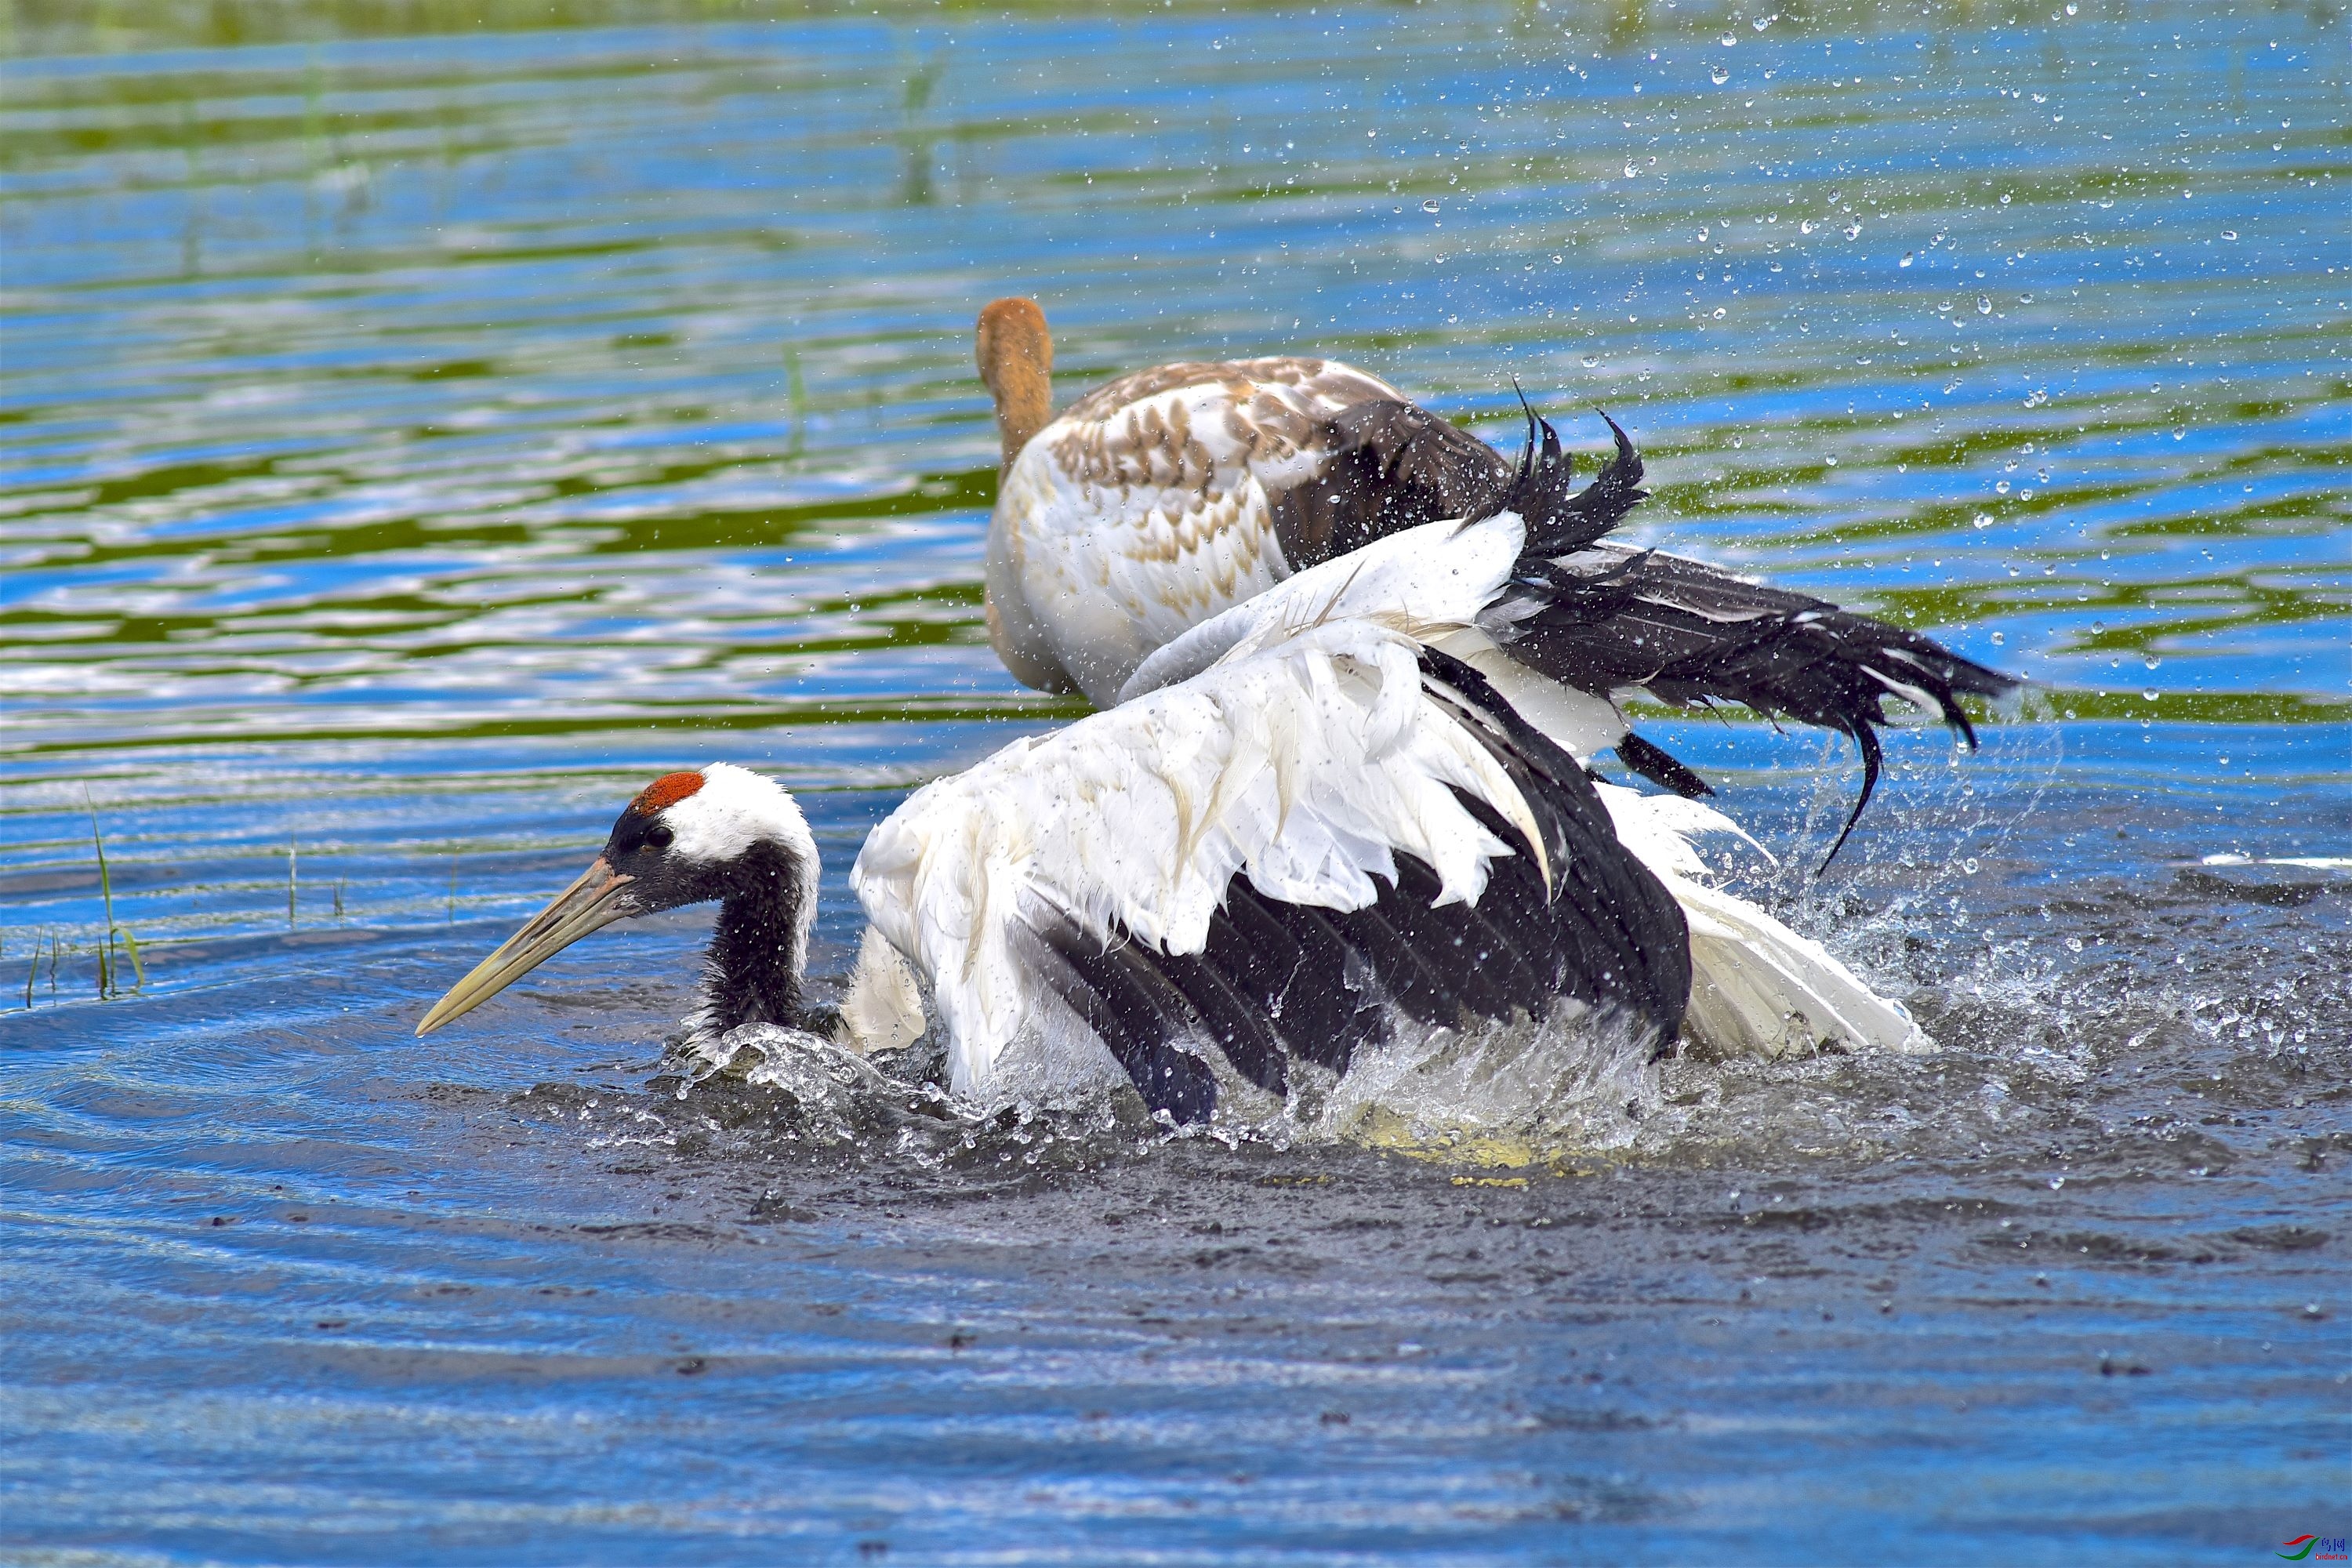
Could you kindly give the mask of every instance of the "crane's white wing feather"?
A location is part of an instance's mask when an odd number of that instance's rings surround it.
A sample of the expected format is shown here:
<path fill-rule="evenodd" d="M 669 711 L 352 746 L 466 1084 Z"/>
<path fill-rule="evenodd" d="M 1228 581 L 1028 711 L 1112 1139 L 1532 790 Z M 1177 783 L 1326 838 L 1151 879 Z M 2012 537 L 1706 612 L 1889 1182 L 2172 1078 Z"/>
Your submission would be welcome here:
<path fill-rule="evenodd" d="M 1473 523 L 1438 521 L 1391 533 L 1339 558 L 1294 574 L 1267 591 L 1194 626 L 1146 658 L 1119 691 L 1121 701 L 1190 679 L 1224 657 L 1239 658 L 1323 621 L 1349 617 L 1377 620 L 1464 659 L 1486 676 L 1521 713 L 1555 742 L 1582 759 L 1617 743 L 1626 731 L 1624 720 L 1609 695 L 1580 690 L 1523 668 L 1497 646 L 1479 620 L 1502 595 L 1525 542 L 1525 526 L 1517 514 L 1507 512 Z"/>
<path fill-rule="evenodd" d="M 1268 646 L 1309 626 L 1347 617 L 1376 619 L 1423 638 L 1474 626 L 1484 608 L 1500 595 L 1524 544 L 1525 528 L 1517 515 L 1506 512 L 1475 523 L 1444 521 L 1424 524 L 1382 537 L 1342 557 L 1302 572 L 1173 636 L 1140 663 L 1118 693 L 1121 701 L 1189 679 L 1222 658 Z"/>
<path fill-rule="evenodd" d="M 1708 871 L 1690 841 L 1709 833 L 1733 836 L 1763 851 L 1746 831 L 1709 805 L 1669 795 L 1647 795 L 1606 784 L 1596 786 L 1622 842 L 1660 879 L 1681 906 L 1690 930 L 1693 980 L 1685 1033 L 1715 1057 L 1775 1057 L 1807 1054 L 1824 1047 L 1921 1052 L 1934 1045 L 1900 1005 L 1880 996 L 1818 942 L 1804 937 L 1754 904 L 1708 885 Z"/>

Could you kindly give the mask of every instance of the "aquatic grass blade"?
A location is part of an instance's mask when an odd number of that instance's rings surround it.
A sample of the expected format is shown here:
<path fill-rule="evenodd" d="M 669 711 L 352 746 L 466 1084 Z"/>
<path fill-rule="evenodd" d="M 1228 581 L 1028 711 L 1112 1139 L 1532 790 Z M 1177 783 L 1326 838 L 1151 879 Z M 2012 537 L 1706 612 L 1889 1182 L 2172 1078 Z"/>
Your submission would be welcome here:
<path fill-rule="evenodd" d="M 100 946 L 98 987 L 100 998 L 105 999 L 114 993 L 114 972 L 111 960 L 116 926 L 111 908 L 110 874 L 89 788 L 85 784 L 85 801 L 89 816 L 100 883 L 104 922 L 104 937 Z"/>

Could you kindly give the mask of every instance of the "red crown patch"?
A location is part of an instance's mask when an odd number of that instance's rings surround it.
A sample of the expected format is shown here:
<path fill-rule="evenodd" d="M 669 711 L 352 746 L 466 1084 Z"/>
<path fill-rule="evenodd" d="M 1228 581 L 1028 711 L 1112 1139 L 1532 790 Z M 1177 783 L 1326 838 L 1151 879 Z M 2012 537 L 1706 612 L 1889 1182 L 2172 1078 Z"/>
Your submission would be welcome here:
<path fill-rule="evenodd" d="M 671 805 L 692 795 L 701 789 L 705 782 L 703 775 L 696 772 L 676 772 L 662 776 L 639 793 L 631 802 L 630 812 L 642 816 L 651 816 Z"/>

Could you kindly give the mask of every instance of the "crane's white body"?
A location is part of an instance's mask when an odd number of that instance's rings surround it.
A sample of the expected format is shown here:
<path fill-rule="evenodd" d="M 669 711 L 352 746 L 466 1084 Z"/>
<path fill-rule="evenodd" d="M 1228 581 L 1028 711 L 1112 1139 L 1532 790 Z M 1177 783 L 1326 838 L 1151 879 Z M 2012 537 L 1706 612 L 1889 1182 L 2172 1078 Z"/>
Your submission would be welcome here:
<path fill-rule="evenodd" d="M 1016 926 L 1043 910 L 1065 913 L 1102 942 L 1121 931 L 1172 953 L 1199 953 L 1227 883 L 1237 872 L 1277 901 L 1349 911 L 1370 905 L 1405 852 L 1436 870 L 1447 901 L 1477 898 L 1491 858 L 1514 852 L 1465 811 L 1452 791 L 1461 788 L 1538 839 L 1527 805 L 1507 775 L 1455 720 L 1424 698 L 1412 641 L 1365 621 L 1316 627 L 1278 647 L 1041 737 L 1016 742 L 964 773 L 927 784 L 869 836 L 850 878 L 871 921 L 927 982 L 947 1030 L 955 1088 L 982 1093 L 1000 1058 L 1041 1010 L 1039 987 L 1017 952 Z"/>
<path fill-rule="evenodd" d="M 1342 911 L 1368 907 L 1409 853 L 1437 872 L 1444 901 L 1477 900 L 1494 858 L 1516 852 L 1464 809 L 1456 789 L 1486 804 L 1538 844 L 1517 789 L 1454 715 L 1423 695 L 1415 637 L 1368 618 L 1328 618 L 1232 649 L 1209 668 L 1052 734 L 1016 742 L 973 768 L 921 788 L 867 838 L 850 879 L 875 929 L 908 962 L 937 1006 L 957 1092 L 990 1098 L 1009 1052 L 1087 1057 L 1061 1064 L 1074 1077 L 1100 1071 L 1103 1053 L 1046 994 L 1021 951 L 1020 928 L 1044 912 L 1069 915 L 1097 940 L 1139 940 L 1171 953 L 1197 953 L 1228 880 L 1238 874 L 1270 899 Z M 1621 839 L 1667 886 L 1691 922 L 1696 975 L 1687 1031 L 1703 1048 L 1723 1055 L 1775 1055 L 1827 1045 L 1906 1048 L 1922 1043 L 1916 1026 L 1821 948 L 1754 906 L 1709 886 L 1691 838 L 1736 827 L 1705 805 L 1604 786 L 1601 792 Z"/>

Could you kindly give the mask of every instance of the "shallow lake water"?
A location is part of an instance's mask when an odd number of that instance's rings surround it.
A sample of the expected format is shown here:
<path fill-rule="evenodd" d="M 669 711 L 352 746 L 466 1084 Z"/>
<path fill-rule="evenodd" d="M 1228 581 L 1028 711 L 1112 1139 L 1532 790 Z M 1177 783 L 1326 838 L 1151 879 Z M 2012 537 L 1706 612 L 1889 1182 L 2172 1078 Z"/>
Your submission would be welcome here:
<path fill-rule="evenodd" d="M 417 6 L 18 6 L 0 71 L 0 1549 L 28 1562 L 2244 1561 L 2347 1521 L 2352 1156 L 2352 174 L 2340 6 L 2045 5 L 1780 14 L 1696 5 L 1163 8 L 1124 20 L 898 5 L 780 22 L 722 5 Z M 664 1076 L 706 916 L 605 932 L 450 1030 L 413 1040 L 420 1010 L 578 868 L 626 795 L 655 773 L 722 758 L 772 771 L 803 794 L 828 861 L 819 967 L 837 974 L 856 929 L 842 877 L 863 833 L 916 783 L 1081 710 L 1012 683 L 981 632 L 978 564 L 996 449 L 968 339 L 980 303 L 1031 292 L 1054 321 L 1060 395 L 1159 359 L 1311 349 L 1350 359 L 1512 445 L 1515 380 L 1588 451 L 1606 406 L 1643 446 L 1655 490 L 1627 532 L 1916 624 L 2034 683 L 1969 758 L 1913 730 L 1853 845 L 1813 878 L 1859 773 L 1850 747 L 1730 718 L 1652 721 L 1781 860 L 1748 886 L 1922 1017 L 1936 1056 L 1665 1066 L 1549 1144 L 1429 1152 L 1161 1136 L 1121 1110 L 959 1121 L 882 1096 L 839 1106 Z"/>

